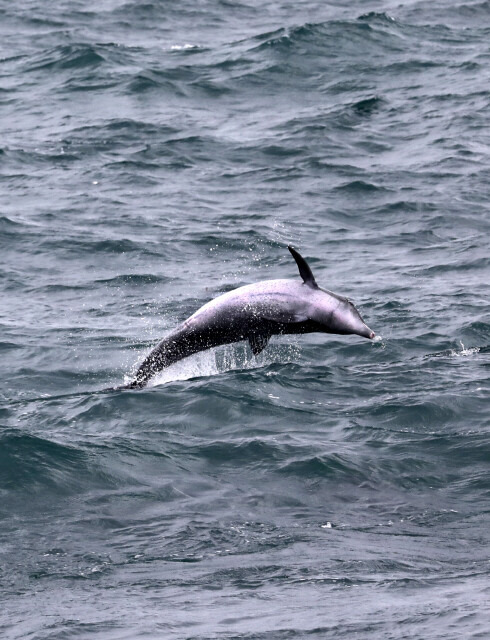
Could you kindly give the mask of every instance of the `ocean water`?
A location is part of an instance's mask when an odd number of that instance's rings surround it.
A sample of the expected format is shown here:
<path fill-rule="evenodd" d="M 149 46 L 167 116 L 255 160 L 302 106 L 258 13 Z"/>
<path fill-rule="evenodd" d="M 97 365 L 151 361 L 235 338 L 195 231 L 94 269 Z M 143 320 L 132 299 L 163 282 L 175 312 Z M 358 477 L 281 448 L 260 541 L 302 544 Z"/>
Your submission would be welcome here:
<path fill-rule="evenodd" d="M 7 640 L 112 639 L 489 638 L 490 277 L 490 3 L 486 1 L 419 1 L 285 2 L 58 0 L 48 2 L 0 2 L 0 635 Z M 290 242 L 306 255 L 319 284 L 351 298 L 380 339 L 372 343 L 359 337 L 314 335 L 278 338 L 256 359 L 244 343 L 202 353 L 169 368 L 142 391 L 102 392 L 106 387 L 123 383 L 160 338 L 209 299 L 236 286 L 271 278 L 300 276 L 285 246 Z"/>

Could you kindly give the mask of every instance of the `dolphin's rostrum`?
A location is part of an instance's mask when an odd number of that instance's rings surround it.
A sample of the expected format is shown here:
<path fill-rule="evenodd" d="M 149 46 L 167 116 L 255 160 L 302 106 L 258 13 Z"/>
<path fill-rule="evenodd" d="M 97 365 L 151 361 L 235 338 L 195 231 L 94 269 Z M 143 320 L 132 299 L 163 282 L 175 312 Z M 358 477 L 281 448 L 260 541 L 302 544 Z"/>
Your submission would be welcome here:
<path fill-rule="evenodd" d="M 267 345 L 271 336 L 277 335 L 319 332 L 338 334 L 354 334 L 371 339 L 375 337 L 374 333 L 364 322 L 354 305 L 346 298 L 318 287 L 307 261 L 290 245 L 289 250 L 295 259 L 303 282 L 288 279 L 270 280 L 240 287 L 216 298 L 203 306 L 162 340 L 145 359 L 138 369 L 134 380 L 123 388 L 142 388 L 158 372 L 174 363 L 195 353 L 217 346 L 247 340 L 254 355 L 258 355 Z"/>

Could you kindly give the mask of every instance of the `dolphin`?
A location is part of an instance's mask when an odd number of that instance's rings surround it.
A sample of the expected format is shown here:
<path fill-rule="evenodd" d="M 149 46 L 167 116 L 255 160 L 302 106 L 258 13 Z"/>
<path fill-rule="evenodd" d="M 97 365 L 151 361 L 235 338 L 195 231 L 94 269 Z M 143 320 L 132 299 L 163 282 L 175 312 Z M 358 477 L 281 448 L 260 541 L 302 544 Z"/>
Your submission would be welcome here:
<path fill-rule="evenodd" d="M 134 380 L 120 389 L 142 388 L 156 373 L 178 361 L 191 355 L 217 346 L 247 340 L 255 357 L 262 352 L 273 335 L 297 334 L 316 332 L 346 335 L 355 334 L 372 340 L 376 335 L 364 322 L 359 312 L 350 300 L 318 286 L 307 262 L 292 246 L 287 246 L 296 262 L 303 281 L 288 279 L 267 280 L 244 286 L 223 294 L 204 305 L 163 339 L 150 353 L 138 368 Z"/>

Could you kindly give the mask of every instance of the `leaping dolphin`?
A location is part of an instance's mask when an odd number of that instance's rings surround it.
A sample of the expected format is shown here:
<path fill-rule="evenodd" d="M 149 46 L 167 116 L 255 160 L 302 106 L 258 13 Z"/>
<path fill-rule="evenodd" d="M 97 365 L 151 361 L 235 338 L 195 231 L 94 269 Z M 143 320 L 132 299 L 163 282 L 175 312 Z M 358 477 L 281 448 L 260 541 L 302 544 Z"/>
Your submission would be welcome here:
<path fill-rule="evenodd" d="M 247 340 L 254 355 L 258 354 L 266 347 L 272 335 L 297 334 L 320 332 L 345 335 L 354 334 L 373 340 L 375 333 L 366 325 L 352 302 L 346 298 L 319 287 L 307 262 L 292 246 L 287 246 L 296 262 L 303 282 L 289 279 L 268 280 L 240 287 L 217 297 L 204 305 L 162 340 L 142 362 L 133 381 L 121 388 L 125 389 L 142 388 L 156 373 L 178 361 L 195 353 L 221 345 Z"/>

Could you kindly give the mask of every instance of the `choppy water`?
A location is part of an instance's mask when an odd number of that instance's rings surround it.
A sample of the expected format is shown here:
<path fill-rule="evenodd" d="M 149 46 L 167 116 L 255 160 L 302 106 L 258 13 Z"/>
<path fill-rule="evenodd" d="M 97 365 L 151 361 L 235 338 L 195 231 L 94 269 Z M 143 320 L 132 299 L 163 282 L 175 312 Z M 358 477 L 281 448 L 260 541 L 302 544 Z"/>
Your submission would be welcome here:
<path fill-rule="evenodd" d="M 489 354 L 490 2 L 272 2 L 53 1 L 45 4 L 24 0 L 0 5 L 0 632 L 6 639 L 117 638 L 488 638 L 489 568 Z M 175 366 L 143 392 L 100 393 L 101 388 L 122 382 L 159 338 L 208 299 L 235 286 L 269 278 L 298 276 L 286 246 L 289 241 L 305 253 L 320 284 L 352 298 L 382 340 L 373 344 L 361 338 L 317 335 L 275 340 L 257 360 L 241 345 L 199 355 Z"/>

